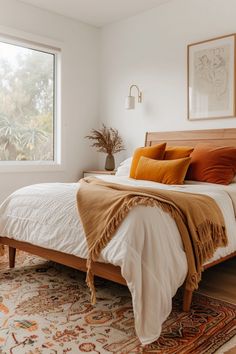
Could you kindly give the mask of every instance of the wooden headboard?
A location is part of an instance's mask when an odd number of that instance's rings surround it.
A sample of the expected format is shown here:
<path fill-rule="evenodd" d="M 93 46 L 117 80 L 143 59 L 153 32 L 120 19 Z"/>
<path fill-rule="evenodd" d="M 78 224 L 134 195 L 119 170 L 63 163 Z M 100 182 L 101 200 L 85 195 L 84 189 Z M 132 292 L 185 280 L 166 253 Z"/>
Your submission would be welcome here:
<path fill-rule="evenodd" d="M 162 142 L 166 142 L 169 146 L 173 145 L 177 146 L 179 145 L 194 146 L 199 143 L 211 143 L 217 145 L 232 146 L 236 146 L 236 128 L 232 128 L 228 129 L 223 129 L 201 130 L 180 131 L 168 132 L 147 132 L 145 139 L 145 146 L 151 146 Z"/>

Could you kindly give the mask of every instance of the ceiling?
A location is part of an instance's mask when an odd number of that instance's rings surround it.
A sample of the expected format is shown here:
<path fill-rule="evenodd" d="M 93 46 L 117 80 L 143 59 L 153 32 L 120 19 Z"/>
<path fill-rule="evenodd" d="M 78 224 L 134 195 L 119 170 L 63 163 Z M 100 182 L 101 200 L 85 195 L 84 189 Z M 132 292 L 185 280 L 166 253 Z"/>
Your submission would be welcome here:
<path fill-rule="evenodd" d="M 107 24 L 118 21 L 145 11 L 158 6 L 171 0 L 19 0 L 22 2 L 30 4 L 39 8 L 45 9 L 58 14 L 65 16 L 99 27 L 101 27 Z"/>

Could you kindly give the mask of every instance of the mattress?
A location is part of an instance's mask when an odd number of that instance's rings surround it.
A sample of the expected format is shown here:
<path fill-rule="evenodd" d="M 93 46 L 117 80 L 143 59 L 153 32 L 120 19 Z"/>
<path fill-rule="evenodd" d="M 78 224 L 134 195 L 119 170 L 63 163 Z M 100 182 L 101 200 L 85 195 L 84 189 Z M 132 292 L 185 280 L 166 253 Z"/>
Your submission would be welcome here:
<path fill-rule="evenodd" d="M 132 296 L 136 332 L 142 344 L 151 343 L 159 337 L 162 324 L 171 312 L 172 298 L 185 279 L 187 272 L 187 262 L 180 235 L 173 219 L 159 208 L 137 206 L 131 210 L 118 229 L 113 238 L 102 252 L 99 261 L 108 262 L 121 268 L 121 272 L 126 281 Z M 17 240 L 31 243 L 43 247 L 75 255 L 87 259 L 87 245 L 83 229 L 79 219 L 76 203 L 76 194 L 80 185 L 76 183 L 48 183 L 30 186 L 20 189 L 7 198 L 0 208 L 0 235 L 11 237 Z M 229 192 L 214 185 L 191 184 L 180 186 L 169 186 L 153 182 L 132 180 L 126 177 L 107 176 L 101 178 L 107 181 L 140 187 L 170 189 L 192 193 L 199 193 L 206 194 L 213 198 L 221 209 L 225 219 L 229 243 L 227 247 L 218 249 L 214 255 L 213 260 L 219 259 L 236 250 L 236 224 L 232 200 Z"/>

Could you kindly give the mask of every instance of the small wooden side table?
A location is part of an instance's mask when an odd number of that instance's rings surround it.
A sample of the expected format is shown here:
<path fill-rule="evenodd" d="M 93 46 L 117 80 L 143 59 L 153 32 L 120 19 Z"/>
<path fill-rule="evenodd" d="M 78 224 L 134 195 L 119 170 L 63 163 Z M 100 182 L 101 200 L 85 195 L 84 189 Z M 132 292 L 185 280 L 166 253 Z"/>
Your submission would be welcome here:
<path fill-rule="evenodd" d="M 115 170 L 111 171 L 101 170 L 85 170 L 87 171 L 83 171 L 83 177 L 95 176 L 94 177 L 101 175 L 115 175 L 116 171 Z"/>

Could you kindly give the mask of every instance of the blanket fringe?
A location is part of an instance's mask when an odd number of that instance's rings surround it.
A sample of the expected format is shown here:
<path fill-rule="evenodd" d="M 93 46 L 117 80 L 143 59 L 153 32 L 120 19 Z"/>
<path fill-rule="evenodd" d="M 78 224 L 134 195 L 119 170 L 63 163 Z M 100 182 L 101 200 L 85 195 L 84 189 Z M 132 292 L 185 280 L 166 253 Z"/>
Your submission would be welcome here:
<path fill-rule="evenodd" d="M 93 261 L 96 261 L 102 250 L 112 238 L 117 228 L 127 215 L 132 208 L 138 205 L 153 207 L 160 207 L 164 211 L 171 215 L 174 219 L 176 217 L 177 211 L 170 205 L 166 203 L 162 203 L 156 200 L 149 197 L 136 196 L 128 201 L 125 205 L 122 210 L 121 210 L 115 215 L 111 219 L 104 232 L 101 237 L 89 252 L 91 255 Z"/>
<path fill-rule="evenodd" d="M 200 264 L 204 264 L 208 259 L 212 258 L 217 247 L 220 247 L 227 246 L 228 242 L 227 236 L 226 234 L 226 230 L 224 226 L 215 224 L 211 222 L 207 219 L 205 222 L 199 225 L 196 231 L 199 239 L 199 243 L 198 241 L 197 246 L 199 256 Z"/>

